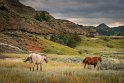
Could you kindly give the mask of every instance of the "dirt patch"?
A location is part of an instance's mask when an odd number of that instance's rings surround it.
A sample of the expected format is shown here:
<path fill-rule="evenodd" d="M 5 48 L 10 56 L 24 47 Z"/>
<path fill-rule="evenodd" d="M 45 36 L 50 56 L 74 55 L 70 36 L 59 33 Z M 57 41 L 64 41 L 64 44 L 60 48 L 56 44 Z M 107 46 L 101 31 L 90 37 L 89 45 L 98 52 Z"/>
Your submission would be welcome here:
<path fill-rule="evenodd" d="M 41 46 L 41 44 L 38 44 L 40 43 L 35 40 L 31 39 L 21 39 L 24 41 L 26 49 L 29 51 L 38 52 L 42 52 L 43 50 Z"/>
<path fill-rule="evenodd" d="M 13 33 L 14 35 L 11 35 L 11 33 L 7 32 L 3 34 L 0 33 L 0 43 L 8 44 L 6 45 L 0 45 L 0 52 L 3 53 L 19 53 L 25 51 L 23 52 L 29 51 L 38 52 L 42 52 L 43 51 L 43 47 L 39 42 L 34 39 L 30 37 L 28 33 L 20 32 L 17 33 L 17 31 L 15 35 L 14 32 Z M 13 46 L 20 48 L 22 51 L 18 50 L 19 49 L 15 49 L 11 47 L 10 46 L 10 45 Z"/>

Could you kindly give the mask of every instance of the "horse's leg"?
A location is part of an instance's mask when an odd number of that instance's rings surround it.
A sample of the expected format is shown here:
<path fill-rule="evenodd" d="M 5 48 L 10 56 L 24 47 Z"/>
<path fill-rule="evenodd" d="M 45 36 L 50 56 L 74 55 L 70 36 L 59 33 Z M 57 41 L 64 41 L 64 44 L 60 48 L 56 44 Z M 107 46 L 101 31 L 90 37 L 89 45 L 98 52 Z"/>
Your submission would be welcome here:
<path fill-rule="evenodd" d="M 40 65 L 42 64 L 38 64 L 38 71 L 40 71 Z"/>
<path fill-rule="evenodd" d="M 40 71 L 42 71 L 42 64 L 40 64 Z"/>
<path fill-rule="evenodd" d="M 31 65 L 30 68 L 30 72 L 32 68 L 32 67 Z"/>
<path fill-rule="evenodd" d="M 94 64 L 94 69 L 96 69 L 97 64 Z"/>
<path fill-rule="evenodd" d="M 35 71 L 35 63 L 33 66 L 33 71 Z"/>
<path fill-rule="evenodd" d="M 32 65 L 31 63 L 30 66 L 30 70 L 31 72 Z"/>
<path fill-rule="evenodd" d="M 86 66 L 86 62 L 84 65 L 84 70 Z"/>
<path fill-rule="evenodd" d="M 33 63 L 30 63 L 30 71 L 31 71 L 33 67 Z"/>
<path fill-rule="evenodd" d="M 40 64 L 37 64 L 37 72 L 38 70 L 38 65 Z"/>
<path fill-rule="evenodd" d="M 38 64 L 38 72 L 40 69 L 40 64 Z"/>

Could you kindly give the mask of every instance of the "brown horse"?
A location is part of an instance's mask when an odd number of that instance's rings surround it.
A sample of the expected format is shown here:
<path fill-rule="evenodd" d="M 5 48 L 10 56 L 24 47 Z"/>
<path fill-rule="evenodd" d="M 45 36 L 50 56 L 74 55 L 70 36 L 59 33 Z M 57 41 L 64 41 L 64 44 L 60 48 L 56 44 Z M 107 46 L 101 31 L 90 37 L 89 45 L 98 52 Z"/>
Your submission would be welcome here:
<path fill-rule="evenodd" d="M 101 57 L 86 57 L 83 61 L 83 62 L 85 65 L 84 66 L 84 70 L 87 64 L 90 65 L 94 65 L 94 67 L 95 69 L 97 65 L 100 60 L 101 63 L 102 59 Z"/>

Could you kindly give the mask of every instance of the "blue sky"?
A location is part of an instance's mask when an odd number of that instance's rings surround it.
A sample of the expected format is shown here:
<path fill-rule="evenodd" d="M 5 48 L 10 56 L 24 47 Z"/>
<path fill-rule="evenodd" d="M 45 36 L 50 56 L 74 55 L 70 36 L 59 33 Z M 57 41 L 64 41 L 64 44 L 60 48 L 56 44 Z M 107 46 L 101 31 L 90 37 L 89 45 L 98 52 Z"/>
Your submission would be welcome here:
<path fill-rule="evenodd" d="M 124 0 L 20 0 L 20 2 L 28 6 L 30 6 L 37 10 L 44 10 L 48 11 L 51 15 L 58 19 L 66 19 L 74 22 L 78 24 L 85 25 L 91 25 L 96 26 L 102 23 L 105 23 L 111 27 L 115 26 L 119 26 L 124 25 Z"/>

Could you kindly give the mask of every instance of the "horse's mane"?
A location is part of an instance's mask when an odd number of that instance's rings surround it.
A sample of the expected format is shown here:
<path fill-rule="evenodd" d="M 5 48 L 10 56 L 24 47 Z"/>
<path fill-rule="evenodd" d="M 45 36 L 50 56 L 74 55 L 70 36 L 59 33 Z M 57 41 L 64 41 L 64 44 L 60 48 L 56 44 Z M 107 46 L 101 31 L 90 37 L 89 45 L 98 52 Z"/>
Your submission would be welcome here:
<path fill-rule="evenodd" d="M 32 55 L 36 54 L 37 55 L 38 54 L 42 56 L 48 56 L 44 53 L 31 53 L 30 52 L 29 57 Z"/>

